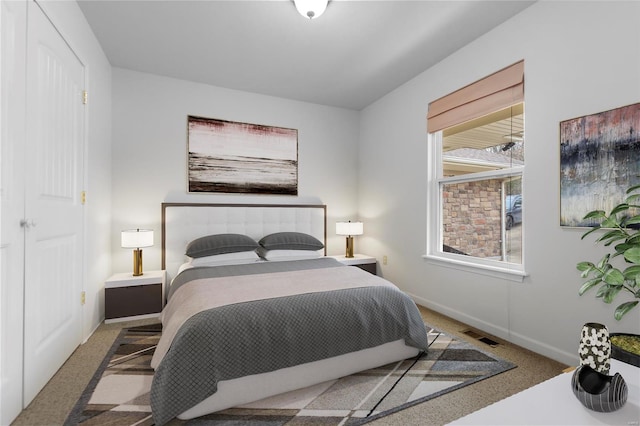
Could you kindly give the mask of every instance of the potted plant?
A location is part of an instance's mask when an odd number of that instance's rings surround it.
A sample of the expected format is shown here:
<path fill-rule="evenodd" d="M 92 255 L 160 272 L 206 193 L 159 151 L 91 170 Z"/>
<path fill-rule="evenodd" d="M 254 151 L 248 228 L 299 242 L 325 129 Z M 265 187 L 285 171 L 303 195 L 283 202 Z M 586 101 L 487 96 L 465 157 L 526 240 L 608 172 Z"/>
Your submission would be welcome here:
<path fill-rule="evenodd" d="M 631 294 L 635 300 L 626 301 L 618 305 L 614 312 L 614 318 L 619 321 L 640 302 L 640 214 L 634 214 L 635 209 L 640 208 L 640 185 L 634 185 L 627 189 L 627 197 L 624 202 L 614 207 L 608 215 L 602 210 L 591 211 L 585 215 L 584 219 L 600 220 L 600 223 L 582 235 L 582 239 L 601 228 L 605 230 L 601 236 L 596 239 L 596 243 L 603 243 L 607 247 L 613 247 L 612 251 L 608 253 L 596 264 L 586 261 L 577 263 L 577 268 L 581 273 L 581 277 L 586 280 L 578 291 L 581 296 L 593 287 L 599 286 L 595 296 L 602 299 L 605 303 L 611 303 L 622 292 Z M 611 333 L 612 357 L 640 367 L 640 336 L 618 333 Z M 631 362 L 623 359 L 628 354 L 635 354 L 635 362 L 632 356 Z M 623 265 L 624 269 L 619 268 L 611 262 L 618 257 L 618 264 Z"/>

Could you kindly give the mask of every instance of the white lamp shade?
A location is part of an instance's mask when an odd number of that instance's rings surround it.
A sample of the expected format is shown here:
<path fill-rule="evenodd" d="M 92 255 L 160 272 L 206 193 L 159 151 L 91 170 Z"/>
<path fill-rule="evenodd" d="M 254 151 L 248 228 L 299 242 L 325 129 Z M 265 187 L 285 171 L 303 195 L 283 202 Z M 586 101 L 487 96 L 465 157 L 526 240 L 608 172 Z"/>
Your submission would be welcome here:
<path fill-rule="evenodd" d="M 296 8 L 300 14 L 304 17 L 309 19 L 313 19 L 317 18 L 323 14 L 327 8 L 328 0 L 294 0 Z"/>
<path fill-rule="evenodd" d="M 143 229 L 132 229 L 128 230 L 121 231 L 121 248 L 135 248 L 148 247 L 153 246 L 154 242 L 154 234 L 153 230 Z"/>
<path fill-rule="evenodd" d="M 348 236 L 361 235 L 363 234 L 363 222 L 336 222 L 336 235 L 344 235 Z"/>

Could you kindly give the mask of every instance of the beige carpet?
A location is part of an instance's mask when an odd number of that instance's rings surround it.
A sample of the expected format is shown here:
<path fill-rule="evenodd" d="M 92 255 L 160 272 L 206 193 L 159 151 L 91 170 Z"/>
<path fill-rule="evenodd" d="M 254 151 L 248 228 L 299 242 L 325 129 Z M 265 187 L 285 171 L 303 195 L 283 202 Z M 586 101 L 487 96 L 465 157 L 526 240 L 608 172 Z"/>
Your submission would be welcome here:
<path fill-rule="evenodd" d="M 469 328 L 458 322 L 429 310 L 421 308 L 424 320 L 435 327 L 516 364 L 519 367 L 506 372 L 372 422 L 371 425 L 434 425 L 445 424 L 458 418 L 561 373 L 566 366 L 496 338 L 487 336 L 500 344 L 492 347 L 462 332 Z M 122 328 L 152 323 L 154 319 L 110 324 L 102 324 L 85 345 L 80 346 L 30 405 L 15 421 L 13 425 L 62 425 Z M 181 424 L 177 420 L 173 424 Z"/>

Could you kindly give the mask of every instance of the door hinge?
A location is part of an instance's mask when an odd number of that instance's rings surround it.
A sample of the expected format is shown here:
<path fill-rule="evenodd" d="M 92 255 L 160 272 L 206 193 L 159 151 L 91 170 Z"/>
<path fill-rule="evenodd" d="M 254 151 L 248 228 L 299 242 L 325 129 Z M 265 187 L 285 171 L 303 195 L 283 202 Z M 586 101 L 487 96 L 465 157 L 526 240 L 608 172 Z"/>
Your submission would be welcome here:
<path fill-rule="evenodd" d="M 85 106 L 88 102 L 88 92 L 85 90 L 83 90 L 82 95 L 82 102 Z"/>
<path fill-rule="evenodd" d="M 81 203 L 83 206 L 86 202 L 86 191 L 82 191 L 81 194 Z"/>
<path fill-rule="evenodd" d="M 81 305 L 85 305 L 86 299 L 86 295 L 85 291 L 82 291 L 81 294 Z"/>

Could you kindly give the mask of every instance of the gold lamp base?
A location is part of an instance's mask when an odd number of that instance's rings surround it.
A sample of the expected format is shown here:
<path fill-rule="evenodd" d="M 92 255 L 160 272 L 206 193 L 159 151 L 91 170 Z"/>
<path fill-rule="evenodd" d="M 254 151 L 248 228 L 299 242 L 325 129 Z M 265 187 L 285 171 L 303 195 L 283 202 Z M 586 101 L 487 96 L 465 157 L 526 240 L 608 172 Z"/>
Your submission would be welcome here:
<path fill-rule="evenodd" d="M 353 236 L 347 236 L 346 239 L 346 252 L 345 257 L 348 258 L 353 258 L 354 256 L 354 241 Z"/>
<path fill-rule="evenodd" d="M 139 276 L 143 275 L 142 260 L 142 249 L 137 248 L 139 249 L 134 249 L 133 254 L 133 276 Z"/>

